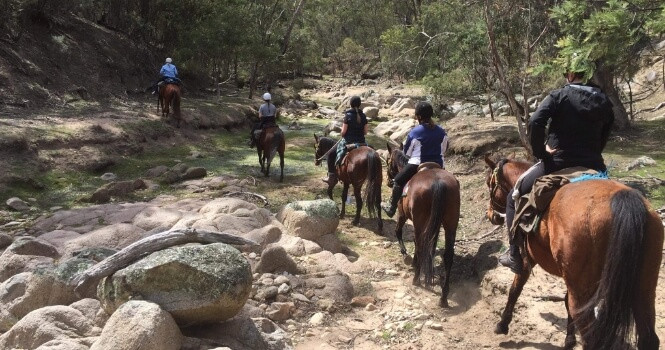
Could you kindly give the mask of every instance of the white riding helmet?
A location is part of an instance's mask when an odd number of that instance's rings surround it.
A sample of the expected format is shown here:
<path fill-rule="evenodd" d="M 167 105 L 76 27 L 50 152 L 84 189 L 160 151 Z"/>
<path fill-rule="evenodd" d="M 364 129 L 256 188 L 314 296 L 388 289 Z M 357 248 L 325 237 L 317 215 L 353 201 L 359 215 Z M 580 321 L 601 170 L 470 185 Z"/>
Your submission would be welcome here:
<path fill-rule="evenodd" d="M 165 62 L 168 63 L 172 63 L 172 59 L 170 58 L 166 58 Z"/>
<path fill-rule="evenodd" d="M 271 94 L 266 92 L 267 93 L 264 93 L 262 97 L 264 101 L 268 101 L 271 100 Z"/>

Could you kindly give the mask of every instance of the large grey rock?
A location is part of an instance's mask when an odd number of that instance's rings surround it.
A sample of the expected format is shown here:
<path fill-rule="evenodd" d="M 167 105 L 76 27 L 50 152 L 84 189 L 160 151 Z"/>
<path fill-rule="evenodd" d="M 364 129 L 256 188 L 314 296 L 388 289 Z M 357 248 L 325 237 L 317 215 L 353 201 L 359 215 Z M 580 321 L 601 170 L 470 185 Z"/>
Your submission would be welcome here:
<path fill-rule="evenodd" d="M 188 168 L 186 172 L 182 175 L 182 179 L 185 180 L 197 179 L 205 177 L 207 173 L 206 169 L 202 167 L 190 167 L 192 168 Z"/>
<path fill-rule="evenodd" d="M 71 255 L 74 252 L 90 247 L 101 248 L 101 247 L 118 250 L 123 248 L 143 238 L 147 235 L 145 230 L 137 226 L 123 223 L 111 225 L 77 236 L 64 243 L 63 251 L 65 256 Z M 146 221 L 150 220 L 146 217 Z"/>
<path fill-rule="evenodd" d="M 286 350 L 293 349 L 286 333 L 272 321 L 266 318 L 251 318 L 246 315 L 240 315 L 226 322 L 198 327 L 191 327 L 183 330 L 186 336 L 191 337 L 210 340 L 219 345 L 228 347 L 235 350 Z"/>
<path fill-rule="evenodd" d="M 313 290 L 316 296 L 320 298 L 331 299 L 340 302 L 350 302 L 353 297 L 353 293 L 354 289 L 349 276 L 339 271 L 332 271 L 311 276 L 305 279 L 305 287 Z"/>
<path fill-rule="evenodd" d="M 363 113 L 367 116 L 366 117 L 373 120 L 377 118 L 379 113 L 379 108 L 375 107 L 366 107 L 363 109 Z"/>
<path fill-rule="evenodd" d="M 339 222 L 339 214 L 336 203 L 329 199 L 320 199 L 322 200 L 305 201 L 301 201 L 290 203 L 283 207 L 277 215 L 277 219 L 284 224 L 290 234 L 307 240 L 316 241 L 316 239 L 327 234 L 335 233 Z"/>
<path fill-rule="evenodd" d="M 183 341 L 183 337 L 176 323 L 170 314 L 162 309 L 156 304 L 147 301 L 133 300 L 124 304 L 113 313 L 103 329 L 99 338 L 89 350 L 133 350 L 137 349 L 146 350 L 179 350 Z"/>
<path fill-rule="evenodd" d="M 294 256 L 301 256 L 318 253 L 324 250 L 317 243 L 297 237 L 289 235 L 284 234 L 277 243 L 277 245 L 282 246 L 289 255 Z"/>
<path fill-rule="evenodd" d="M 13 240 L 13 238 L 9 235 L 5 233 L 0 233 L 0 250 L 3 250 L 12 244 Z"/>
<path fill-rule="evenodd" d="M 101 304 L 99 300 L 91 298 L 84 298 L 86 299 L 79 300 L 69 305 L 71 307 L 79 311 L 83 314 L 89 319 L 93 321 L 94 325 L 103 328 L 107 322 L 110 316 L 101 306 Z"/>
<path fill-rule="evenodd" d="M 259 245 L 258 250 L 261 251 L 269 244 L 279 241 L 282 235 L 282 232 L 280 228 L 274 225 L 268 225 L 261 228 L 253 230 L 247 233 L 244 237 L 251 240 L 255 242 Z"/>
<path fill-rule="evenodd" d="M 154 302 L 170 313 L 180 325 L 188 325 L 222 321 L 233 317 L 242 307 L 248 298 L 251 290 L 252 278 L 250 265 L 238 250 L 228 245 L 218 244 L 181 246 L 156 252 L 102 280 L 98 288 L 98 296 L 105 310 L 110 313 L 128 300 L 138 298 Z"/>
<path fill-rule="evenodd" d="M 393 119 L 388 121 L 380 123 L 373 130 L 376 135 L 383 137 L 389 138 L 394 141 L 398 142 L 402 142 L 405 140 L 406 136 L 415 125 L 416 122 L 412 119 Z"/>
<path fill-rule="evenodd" d="M 60 257 L 60 254 L 54 246 L 47 242 L 37 238 L 26 236 L 16 238 L 13 242 L 7 249 L 7 250 L 19 255 L 27 255 L 48 257 L 56 259 Z"/>
<path fill-rule="evenodd" d="M 47 268 L 53 266 L 54 259 L 50 257 L 31 255 L 16 254 L 11 248 L 15 245 L 11 244 L 0 256 L 0 282 L 3 282 L 12 276 L 22 272 L 32 271 L 41 268 Z"/>
<path fill-rule="evenodd" d="M 10 207 L 12 209 L 18 211 L 28 211 L 30 210 L 30 206 L 24 201 L 17 197 L 12 197 L 6 201 L 6 205 Z"/>
<path fill-rule="evenodd" d="M 92 321 L 79 311 L 68 306 L 58 305 L 45 307 L 31 312 L 24 317 L 7 332 L 0 336 L 0 349 L 35 349 L 44 344 L 56 340 L 65 340 L 78 339 L 84 343 L 92 337 L 98 336 L 101 330 L 93 325 Z"/>

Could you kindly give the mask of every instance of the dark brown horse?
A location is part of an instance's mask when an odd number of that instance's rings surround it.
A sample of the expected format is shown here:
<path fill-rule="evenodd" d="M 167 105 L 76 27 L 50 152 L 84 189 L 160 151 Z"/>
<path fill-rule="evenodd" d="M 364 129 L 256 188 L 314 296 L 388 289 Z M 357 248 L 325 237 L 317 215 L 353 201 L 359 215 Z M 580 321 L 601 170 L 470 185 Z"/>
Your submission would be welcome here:
<path fill-rule="evenodd" d="M 278 126 L 274 125 L 275 126 L 266 126 L 260 134 L 257 144 L 257 150 L 260 166 L 261 164 L 261 172 L 267 177 L 269 176 L 271 163 L 276 153 L 278 153 L 280 158 L 280 182 L 283 181 L 285 142 L 285 137 L 283 131 Z"/>
<path fill-rule="evenodd" d="M 162 117 L 167 118 L 170 111 L 170 107 L 174 108 L 173 109 L 173 114 L 177 123 L 176 127 L 180 128 L 182 119 L 180 108 L 181 98 L 181 92 L 180 87 L 176 84 L 166 84 L 159 89 L 158 106 L 158 113 L 161 108 Z"/>
<path fill-rule="evenodd" d="M 571 349 L 576 345 L 575 328 L 579 329 L 586 349 L 624 349 L 632 339 L 633 325 L 637 330 L 637 349 L 658 349 L 659 340 L 655 332 L 655 295 L 663 245 L 663 226 L 660 219 L 640 193 L 618 182 L 607 180 L 589 180 L 565 185 L 556 194 L 542 218 L 537 232 L 527 235 L 524 262 L 524 273 L 515 276 L 504 312 L 494 332 L 507 334 L 516 301 L 529 277 L 532 266 L 539 264 L 545 271 L 563 278 L 567 288 L 566 299 L 568 322 L 565 349 Z M 504 159 L 496 163 L 486 156 L 485 160 L 490 169 L 486 182 L 490 192 L 490 203 L 487 215 L 493 224 L 502 224 L 507 194 L 519 177 L 531 164 L 514 160 Z"/>
<path fill-rule="evenodd" d="M 450 275 L 454 254 L 454 247 L 460 212 L 460 190 L 459 183 L 451 173 L 442 168 L 420 170 L 409 180 L 407 195 L 401 199 L 398 205 L 398 215 L 396 233 L 402 255 L 406 257 L 407 253 L 402 236 L 403 227 L 408 219 L 412 221 L 414 228 L 414 236 L 415 250 L 412 264 L 415 270 L 413 285 L 419 285 L 421 271 L 425 277 L 425 283 L 430 286 L 433 282 L 434 268 L 434 261 L 440 228 L 443 226 L 445 233 L 445 248 L 443 256 L 444 269 L 440 277 L 440 284 L 442 291 L 439 306 L 448 308 L 448 300 Z M 407 163 L 408 159 L 401 149 L 393 149 L 388 145 L 389 156 L 387 160 L 388 168 L 389 186 L 397 174 Z"/>
<path fill-rule="evenodd" d="M 383 225 L 380 206 L 381 200 L 381 187 L 383 179 L 382 174 L 382 162 L 380 157 L 376 151 L 365 145 L 349 151 L 343 163 L 337 167 L 337 173 L 339 180 L 343 183 L 342 198 L 342 204 L 340 218 L 345 217 L 345 206 L 350 185 L 353 185 L 353 190 L 356 202 L 356 213 L 352 225 L 358 225 L 360 221 L 360 214 L 363 204 L 363 200 L 367 205 L 367 209 L 370 217 L 377 216 L 378 233 L 382 232 Z M 335 149 L 331 149 L 336 143 L 332 138 L 314 136 L 315 138 L 315 149 L 316 165 L 320 165 L 320 160 L 328 151 L 335 152 Z M 330 199 L 332 199 L 333 190 L 336 184 L 334 183 L 328 187 L 327 192 Z M 362 187 L 365 182 L 367 182 L 363 197 Z"/>

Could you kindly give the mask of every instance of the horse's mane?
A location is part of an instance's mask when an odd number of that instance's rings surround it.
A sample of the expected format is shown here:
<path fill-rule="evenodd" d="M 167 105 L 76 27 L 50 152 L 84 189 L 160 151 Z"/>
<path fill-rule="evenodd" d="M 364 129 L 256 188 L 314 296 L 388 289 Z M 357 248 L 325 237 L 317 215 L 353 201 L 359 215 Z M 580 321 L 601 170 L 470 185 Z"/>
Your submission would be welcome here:
<path fill-rule="evenodd" d="M 394 152 L 393 153 L 394 159 L 395 157 L 394 162 L 400 167 L 402 167 L 406 165 L 409 159 L 403 151 L 398 149 Z"/>

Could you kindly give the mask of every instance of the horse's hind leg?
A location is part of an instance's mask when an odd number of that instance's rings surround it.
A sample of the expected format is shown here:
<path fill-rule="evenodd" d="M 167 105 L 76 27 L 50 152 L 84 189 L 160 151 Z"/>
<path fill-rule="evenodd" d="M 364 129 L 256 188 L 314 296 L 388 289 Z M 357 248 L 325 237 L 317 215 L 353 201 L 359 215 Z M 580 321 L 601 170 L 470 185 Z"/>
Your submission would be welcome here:
<path fill-rule="evenodd" d="M 343 184 L 342 197 L 342 202 L 340 215 L 340 219 L 344 218 L 345 214 L 345 207 L 348 193 L 349 187 L 349 183 L 344 182 Z"/>
<path fill-rule="evenodd" d="M 260 146 L 261 145 L 257 145 L 257 152 L 259 160 L 260 165 L 261 167 L 261 171 L 263 174 L 264 170 L 264 164 L 263 153 Z"/>
<path fill-rule="evenodd" d="M 575 325 L 573 320 L 571 316 L 569 305 L 569 295 L 567 291 L 564 299 L 568 317 L 567 320 L 567 331 L 564 345 L 564 349 L 569 350 L 573 350 L 577 343 L 575 332 Z"/>
<path fill-rule="evenodd" d="M 284 172 L 283 174 L 284 166 L 284 153 L 283 151 L 279 153 L 280 159 L 280 182 L 283 182 Z"/>
<path fill-rule="evenodd" d="M 358 225 L 360 221 L 360 216 L 363 204 L 362 197 L 361 189 L 362 187 L 362 183 L 358 184 L 354 184 L 353 186 L 354 194 L 356 202 L 356 212 L 354 220 L 352 222 L 353 225 Z"/>
<path fill-rule="evenodd" d="M 444 270 L 440 277 L 440 283 L 442 291 L 439 306 L 442 307 L 448 308 L 449 306 L 447 299 L 448 298 L 449 290 L 450 274 L 453 262 L 454 254 L 454 248 L 456 233 L 456 227 L 445 227 L 445 248 L 443 256 Z M 435 243 L 433 249 L 436 249 L 436 245 Z"/>
<path fill-rule="evenodd" d="M 515 275 L 514 280 L 512 284 L 509 292 L 508 301 L 502 313 L 500 322 L 496 325 L 495 332 L 497 334 L 507 334 L 509 329 L 509 325 L 512 320 L 514 308 L 517 300 L 522 292 L 523 288 L 527 281 L 531 272 L 531 266 L 526 265 L 521 275 Z"/>

